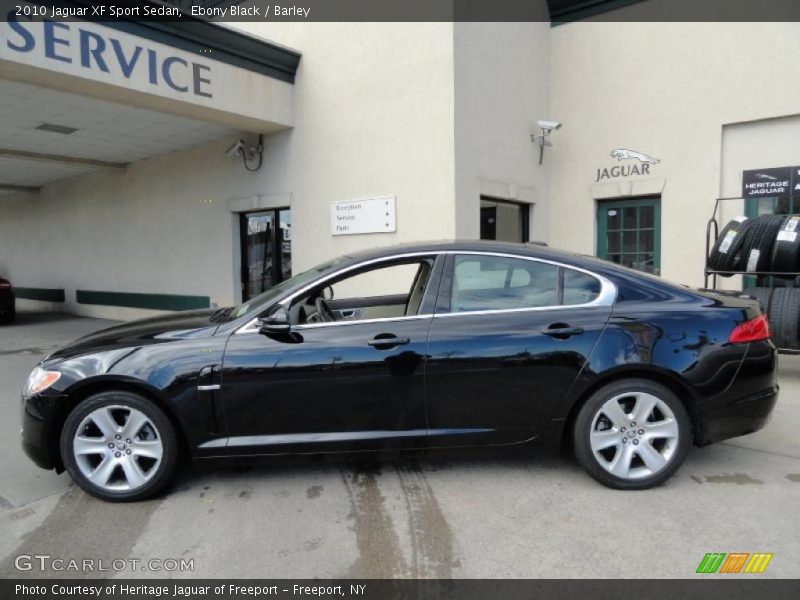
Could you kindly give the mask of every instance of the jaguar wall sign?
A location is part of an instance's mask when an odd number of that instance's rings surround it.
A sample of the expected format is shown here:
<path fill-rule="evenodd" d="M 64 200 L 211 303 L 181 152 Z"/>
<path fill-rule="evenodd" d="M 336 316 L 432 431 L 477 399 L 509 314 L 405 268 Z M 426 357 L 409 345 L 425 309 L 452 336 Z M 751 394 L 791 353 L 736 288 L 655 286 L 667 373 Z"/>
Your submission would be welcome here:
<path fill-rule="evenodd" d="M 650 175 L 650 166 L 660 163 L 660 160 L 644 153 L 624 148 L 617 148 L 610 151 L 610 156 L 619 162 L 624 161 L 631 161 L 630 163 L 597 169 L 595 182 L 599 182 L 603 180 L 634 176 Z"/>

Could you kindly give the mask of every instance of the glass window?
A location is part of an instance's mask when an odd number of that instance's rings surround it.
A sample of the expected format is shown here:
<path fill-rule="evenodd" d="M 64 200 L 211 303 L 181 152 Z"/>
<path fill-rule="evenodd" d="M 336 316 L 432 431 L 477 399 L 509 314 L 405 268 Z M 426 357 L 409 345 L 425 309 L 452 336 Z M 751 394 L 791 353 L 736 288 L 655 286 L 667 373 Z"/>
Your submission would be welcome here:
<path fill-rule="evenodd" d="M 636 199 L 603 201 L 598 204 L 598 236 L 597 253 L 599 257 L 642 271 L 657 274 L 660 269 L 660 222 L 659 199 Z"/>
<path fill-rule="evenodd" d="M 290 310 L 290 319 L 297 324 L 310 324 L 322 322 L 349 321 L 400 317 L 418 314 L 434 260 L 426 258 L 409 262 L 381 264 L 356 272 L 347 274 L 313 289 L 294 300 Z"/>
<path fill-rule="evenodd" d="M 240 317 L 250 312 L 265 309 L 275 300 L 288 290 L 294 287 L 300 286 L 313 280 L 329 269 L 346 260 L 346 257 L 339 257 L 321 265 L 300 273 L 270 288 L 261 294 L 229 310 L 225 315 L 224 320 L 232 320 Z"/>
<path fill-rule="evenodd" d="M 584 273 L 570 269 L 565 269 L 563 283 L 563 304 L 568 305 L 585 304 L 593 301 L 599 296 L 601 289 L 600 281 L 594 277 Z"/>
<path fill-rule="evenodd" d="M 345 278 L 334 283 L 330 286 L 333 292 L 333 298 L 338 300 L 360 298 L 368 298 L 393 295 L 408 295 L 419 270 L 419 262 L 409 264 L 399 264 L 373 269 Z"/>
<path fill-rule="evenodd" d="M 291 209 L 271 209 L 249 213 L 243 213 L 240 217 L 240 229 L 242 258 L 242 300 L 251 299 L 292 276 L 291 263 Z"/>
<path fill-rule="evenodd" d="M 529 211 L 527 205 L 484 197 L 480 198 L 480 239 L 514 242 L 528 242 L 528 227 Z"/>
<path fill-rule="evenodd" d="M 454 260 L 454 265 L 450 312 L 458 312 L 540 307 L 557 305 L 557 267 L 550 264 L 516 258 L 487 256 L 457 255 Z"/>

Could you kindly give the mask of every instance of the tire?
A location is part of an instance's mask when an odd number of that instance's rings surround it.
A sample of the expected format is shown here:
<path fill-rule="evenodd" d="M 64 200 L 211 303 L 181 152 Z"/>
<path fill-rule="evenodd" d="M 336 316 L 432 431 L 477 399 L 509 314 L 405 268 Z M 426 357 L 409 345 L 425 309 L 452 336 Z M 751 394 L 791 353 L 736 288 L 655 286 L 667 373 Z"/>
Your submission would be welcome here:
<path fill-rule="evenodd" d="M 575 455 L 582 467 L 596 480 L 611 488 L 625 490 L 643 490 L 659 485 L 672 476 L 684 460 L 692 441 L 691 425 L 687 411 L 680 400 L 666 387 L 645 379 L 627 379 L 614 382 L 600 389 L 589 398 L 578 413 L 573 431 Z M 645 419 L 642 426 L 642 414 L 656 420 Z M 620 463 L 618 457 L 631 457 Z M 646 406 L 656 407 L 648 412 Z M 655 453 L 645 452 L 647 448 Z"/>
<path fill-rule="evenodd" d="M 10 324 L 14 323 L 16 316 L 15 308 L 13 305 L 8 312 L 4 315 L 0 317 L 0 323 L 5 324 Z"/>
<path fill-rule="evenodd" d="M 757 287 L 746 290 L 746 294 L 758 300 L 761 311 L 763 314 L 768 315 L 772 294 L 772 288 L 768 287 Z"/>
<path fill-rule="evenodd" d="M 752 220 L 742 216 L 732 220 L 725 226 L 716 240 L 710 252 L 707 262 L 708 269 L 722 271 L 737 271 L 741 258 L 740 253 L 746 232 L 752 224 Z M 721 275 L 727 277 L 731 275 Z"/>
<path fill-rule="evenodd" d="M 772 252 L 770 270 L 777 273 L 793 273 L 788 278 L 794 278 L 796 273 L 800 270 L 800 216 L 788 216 L 784 221 L 776 237 Z"/>
<path fill-rule="evenodd" d="M 773 247 L 778 233 L 786 220 L 785 215 L 762 215 L 753 221 L 744 234 L 741 250 L 741 256 L 739 267 L 743 272 L 760 272 L 767 271 L 771 269 Z"/>
<path fill-rule="evenodd" d="M 781 287 L 775 289 L 772 296 L 768 317 L 774 344 L 779 348 L 800 349 L 800 289 L 794 288 Z"/>
<path fill-rule="evenodd" d="M 154 402 L 137 394 L 125 391 L 109 391 L 96 394 L 83 401 L 68 415 L 60 436 L 60 448 L 63 464 L 74 481 L 89 494 L 108 501 L 121 502 L 141 500 L 157 494 L 172 480 L 178 463 L 178 445 L 175 431 L 169 419 Z M 80 447 L 84 452 L 75 452 Z"/>

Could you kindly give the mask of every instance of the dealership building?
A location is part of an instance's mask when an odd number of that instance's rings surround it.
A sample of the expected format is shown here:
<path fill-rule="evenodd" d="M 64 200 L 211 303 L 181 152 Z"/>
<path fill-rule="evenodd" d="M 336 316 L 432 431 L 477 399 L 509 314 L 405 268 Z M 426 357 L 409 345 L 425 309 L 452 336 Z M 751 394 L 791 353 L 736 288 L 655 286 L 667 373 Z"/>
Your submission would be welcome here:
<path fill-rule="evenodd" d="M 582 19 L 581 2 L 551 2 L 566 23 L 554 25 L 542 0 L 542 19 L 535 22 L 241 22 L 235 23 L 95 22 L 12 15 L 0 23 L 0 275 L 14 283 L 20 309 L 52 310 L 127 320 L 160 311 L 231 305 L 329 257 L 365 248 L 444 238 L 544 241 L 553 246 L 600 256 L 689 285 L 702 285 L 707 225 L 719 197 L 737 198 L 721 203 L 718 219 L 769 212 L 800 212 L 800 85 L 800 23 L 680 23 Z M 593 15 L 605 7 L 633 19 L 645 3 L 595 2 Z M 751 174 L 763 175 L 763 184 L 742 188 Z M 559 122 L 560 128 L 541 128 L 541 121 Z"/>

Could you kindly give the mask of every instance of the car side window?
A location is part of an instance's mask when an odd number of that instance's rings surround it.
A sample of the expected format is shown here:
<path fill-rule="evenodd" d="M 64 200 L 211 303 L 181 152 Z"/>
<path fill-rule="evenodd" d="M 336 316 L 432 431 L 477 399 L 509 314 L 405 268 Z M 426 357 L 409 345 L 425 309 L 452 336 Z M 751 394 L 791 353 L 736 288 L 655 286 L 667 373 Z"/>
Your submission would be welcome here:
<path fill-rule="evenodd" d="M 452 281 L 450 312 L 458 312 L 543 307 L 558 304 L 558 267 L 550 264 L 516 258 L 474 255 L 456 255 L 454 259 Z"/>
<path fill-rule="evenodd" d="M 598 279 L 588 274 L 570 269 L 565 267 L 563 281 L 563 305 L 570 305 L 584 304 L 592 302 L 600 295 L 601 289 L 601 284 Z"/>
<path fill-rule="evenodd" d="M 295 299 L 289 309 L 291 322 L 298 325 L 341 321 L 359 321 L 372 319 L 395 318 L 417 314 L 432 270 L 433 258 L 427 257 L 420 259 L 388 262 L 343 275 Z"/>

